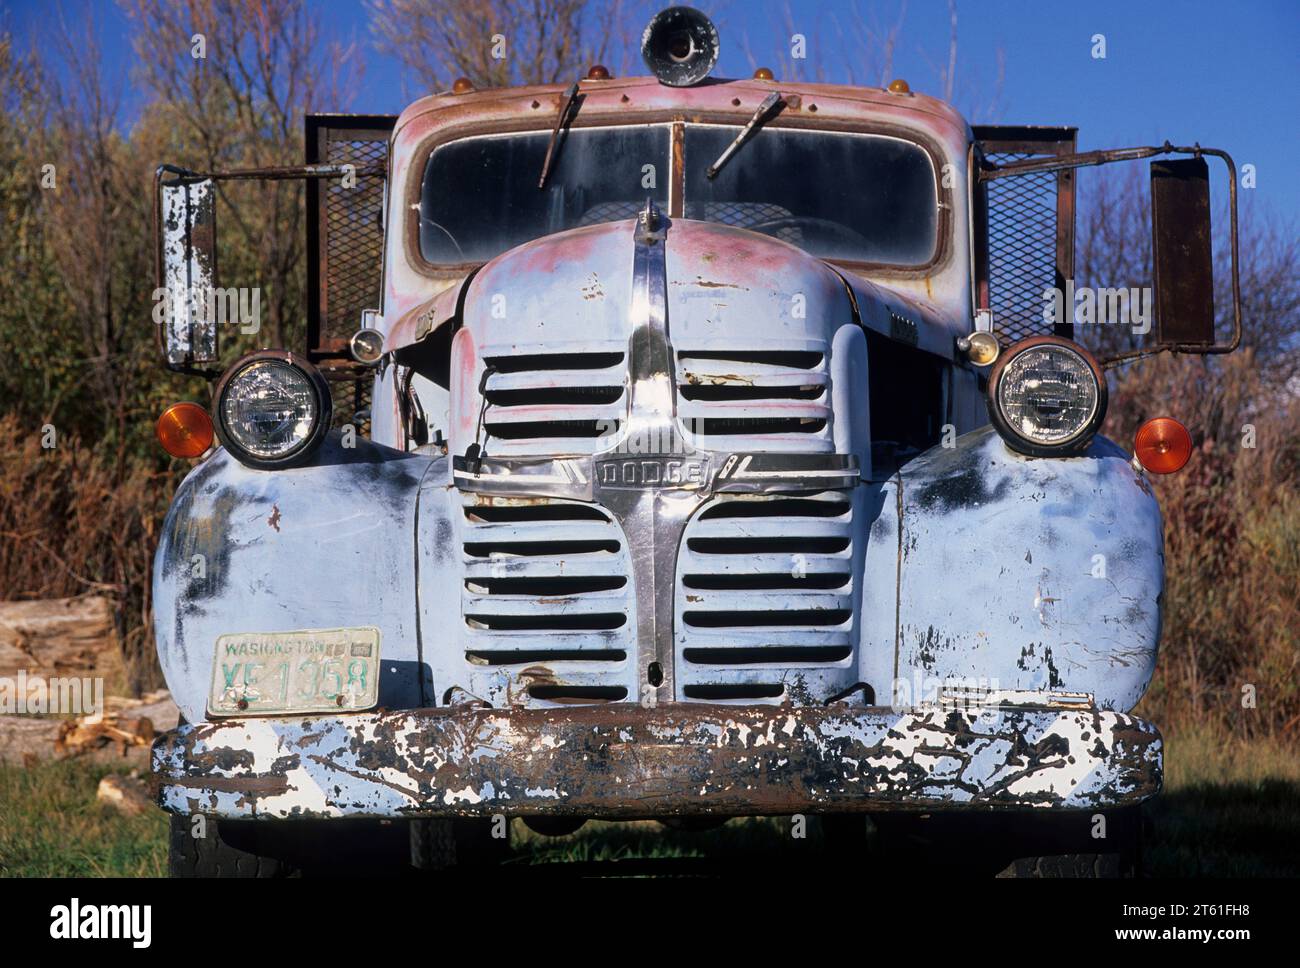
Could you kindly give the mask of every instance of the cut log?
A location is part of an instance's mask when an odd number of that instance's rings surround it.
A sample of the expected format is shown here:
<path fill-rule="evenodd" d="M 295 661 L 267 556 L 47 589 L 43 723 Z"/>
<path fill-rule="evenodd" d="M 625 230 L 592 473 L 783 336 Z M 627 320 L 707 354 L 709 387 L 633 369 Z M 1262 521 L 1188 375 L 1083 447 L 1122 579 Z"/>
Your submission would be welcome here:
<path fill-rule="evenodd" d="M 13 676 L 24 669 L 28 675 L 67 676 L 95 673 L 106 676 L 120 667 L 112 600 L 103 596 L 11 602 L 0 602 L 0 676 Z"/>
<path fill-rule="evenodd" d="M 97 791 L 97 800 L 112 807 L 125 815 L 132 816 L 143 814 L 155 808 L 145 783 L 137 778 L 115 774 L 109 774 L 100 781 Z"/>

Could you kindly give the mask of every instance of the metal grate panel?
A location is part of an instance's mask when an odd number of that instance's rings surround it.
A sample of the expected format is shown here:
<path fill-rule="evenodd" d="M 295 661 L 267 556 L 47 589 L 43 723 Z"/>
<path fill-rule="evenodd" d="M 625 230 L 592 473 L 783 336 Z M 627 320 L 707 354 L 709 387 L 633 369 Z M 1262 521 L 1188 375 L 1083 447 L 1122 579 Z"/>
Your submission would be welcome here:
<path fill-rule="evenodd" d="M 1045 291 L 1064 287 L 1073 272 L 1074 176 L 1072 171 L 1032 173 L 985 182 L 987 217 L 982 265 L 981 307 L 991 311 L 993 331 L 1004 345 L 1032 336 L 1051 333 L 1068 337 L 1073 335 L 1070 323 L 1054 327 L 1044 320 Z M 1073 153 L 1077 136 L 1074 128 L 981 126 L 974 129 L 986 165 L 998 166 L 1025 159 Z"/>
<path fill-rule="evenodd" d="M 1048 172 L 998 180 L 988 184 L 989 307 L 992 311 L 994 331 L 1004 345 L 1048 331 L 1043 315 L 1044 291 L 1057 287 L 1057 174 Z M 1035 156 L 1025 153 L 1004 153 L 989 156 L 988 160 L 998 165 Z"/>
<path fill-rule="evenodd" d="M 367 373 L 356 379 L 329 379 L 333 411 L 333 426 L 340 428 L 348 424 L 353 424 L 358 437 L 366 438 L 370 437 L 370 423 L 369 414 L 374 379 Z"/>
<path fill-rule="evenodd" d="M 340 178 L 315 179 L 308 181 L 308 282 L 312 298 L 309 304 L 309 354 L 314 361 L 348 359 L 347 342 L 360 325 L 362 309 L 380 308 L 383 244 L 384 175 L 367 173 L 366 169 L 386 169 L 388 142 L 394 119 L 388 116 L 313 116 L 307 118 L 306 140 L 308 164 L 354 165 L 358 172 L 350 187 Z"/>
<path fill-rule="evenodd" d="M 328 296 L 328 312 L 323 319 L 322 334 L 330 338 L 347 338 L 358 328 L 362 309 L 379 307 L 383 232 L 382 228 L 383 178 L 359 176 L 354 187 L 345 188 L 339 178 L 325 182 L 323 203 L 326 235 L 329 247 L 325 289 Z M 365 166 L 386 163 L 387 141 L 331 140 L 328 144 L 327 163 Z"/>

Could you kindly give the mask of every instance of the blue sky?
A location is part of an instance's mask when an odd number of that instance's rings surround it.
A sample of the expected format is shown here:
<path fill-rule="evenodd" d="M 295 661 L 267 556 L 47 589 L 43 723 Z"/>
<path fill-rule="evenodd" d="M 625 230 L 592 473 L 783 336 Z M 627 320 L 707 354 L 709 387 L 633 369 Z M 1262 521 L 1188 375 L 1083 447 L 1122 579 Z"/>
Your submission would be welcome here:
<path fill-rule="evenodd" d="M 1257 189 L 1240 193 L 1243 212 L 1258 207 L 1292 219 L 1300 208 L 1297 157 L 1300 128 L 1300 3 L 1295 0 L 1181 0 L 1176 4 L 1128 0 L 1077 2 L 1013 0 L 958 0 L 957 106 L 988 103 L 995 92 L 1000 51 L 1005 68 L 996 117 L 972 116 L 974 122 L 1077 124 L 1081 149 L 1170 141 L 1226 147 L 1239 165 L 1256 165 Z M 887 24 L 898 20 L 899 2 L 776 0 L 696 0 L 718 22 L 724 47 L 717 74 L 741 77 L 753 71 L 746 47 L 758 62 L 777 63 L 777 52 L 789 49 L 789 25 L 807 37 L 809 68 L 824 64 L 831 80 L 845 80 L 845 24 L 857 9 L 861 19 Z M 371 47 L 366 14 L 359 0 L 308 0 L 325 30 L 363 44 L 367 70 L 350 110 L 393 114 L 421 90 Z M 946 60 L 949 24 L 945 0 L 912 0 L 907 5 L 893 74 L 906 78 L 915 90 L 940 93 L 936 65 Z M 22 44 L 43 44 L 57 21 L 51 0 L 0 0 L 0 26 L 13 32 Z M 127 24 L 111 0 L 91 0 L 108 73 L 128 80 L 132 63 Z M 1106 59 L 1092 57 L 1093 35 L 1106 36 Z M 129 80 L 123 81 L 128 116 L 131 103 Z M 79 2 L 64 3 L 72 21 Z"/>

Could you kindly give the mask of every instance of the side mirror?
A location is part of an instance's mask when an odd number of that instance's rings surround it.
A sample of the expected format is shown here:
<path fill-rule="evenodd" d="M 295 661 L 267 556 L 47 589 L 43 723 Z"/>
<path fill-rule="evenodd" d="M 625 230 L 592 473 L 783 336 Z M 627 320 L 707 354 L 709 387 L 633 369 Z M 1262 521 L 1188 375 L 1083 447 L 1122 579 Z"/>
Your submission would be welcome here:
<path fill-rule="evenodd" d="M 210 310 L 216 287 L 216 250 L 215 191 L 213 179 L 164 165 L 157 172 L 158 272 L 156 298 L 164 308 L 161 317 L 155 309 L 155 319 L 161 327 L 161 343 L 167 368 L 183 372 L 203 371 L 204 365 L 218 363 L 217 319 Z"/>
<path fill-rule="evenodd" d="M 1215 326 L 1209 171 L 1205 158 L 1195 157 L 1187 159 L 1156 160 L 1150 164 L 1153 241 L 1154 291 L 1156 312 L 1157 342 L 1161 346 L 1189 348 L 1212 346 L 1215 341 Z"/>
<path fill-rule="evenodd" d="M 1151 161 L 1154 299 L 1156 319 L 1154 346 L 1144 346 L 1107 356 L 1101 362 L 1106 368 L 1166 351 L 1207 355 L 1233 352 L 1241 343 L 1242 333 L 1236 167 L 1226 151 L 1197 145 L 1178 147 L 1167 142 L 1159 146 L 1143 146 L 1054 155 L 1039 150 L 1040 157 L 1021 158 L 996 165 L 983 158 L 978 176 L 981 184 L 1028 175 L 1063 174 L 1072 169 L 1153 158 L 1172 154 L 1192 157 Z M 1207 160 L 1210 155 L 1221 159 L 1227 171 L 1232 331 L 1226 342 L 1216 341 L 1209 174 Z M 1060 194 L 1056 229 L 1058 278 L 1061 263 L 1071 266 L 1073 257 L 1060 258 L 1062 236 L 1073 246 L 1072 196 L 1065 199 L 1066 218 L 1061 218 Z M 1001 128 L 983 128 L 980 147 L 999 149 L 1001 153 L 1025 153 L 1025 142 L 998 136 Z M 1012 232 L 1015 249 L 1009 265 L 1017 269 L 1029 261 L 1044 263 L 1041 250 L 1033 261 L 1025 255 L 1025 243 Z M 999 215 L 988 214 L 988 223 L 1023 216 L 1028 206 L 1021 204 Z M 1012 198 L 1017 203 L 1034 189 L 1032 184 Z"/>

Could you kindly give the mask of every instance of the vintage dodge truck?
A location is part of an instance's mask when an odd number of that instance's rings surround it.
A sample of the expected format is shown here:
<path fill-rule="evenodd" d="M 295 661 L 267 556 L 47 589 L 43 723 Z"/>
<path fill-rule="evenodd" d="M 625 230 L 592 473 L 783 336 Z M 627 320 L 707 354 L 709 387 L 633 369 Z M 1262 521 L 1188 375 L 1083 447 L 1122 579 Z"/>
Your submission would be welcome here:
<path fill-rule="evenodd" d="M 952 864 L 999 844 L 996 868 L 1018 873 L 1105 873 L 1132 866 L 1137 805 L 1161 789 L 1160 732 L 1131 713 L 1153 675 L 1163 607 L 1162 521 L 1146 474 L 1177 470 L 1191 449 L 1186 430 L 1160 414 L 1137 430 L 1134 453 L 1096 434 L 1107 410 L 1106 367 L 1155 352 L 1225 353 L 1237 344 L 1235 173 L 1225 152 L 1168 145 L 1076 154 L 1074 128 L 972 127 L 950 106 L 893 81 L 887 89 L 712 77 L 719 37 L 703 14 L 676 6 L 651 21 L 642 46 L 652 77 L 616 78 L 598 64 L 574 85 L 478 90 L 467 79 L 392 116 L 309 116 L 304 167 L 209 173 L 163 166 L 156 177 L 161 346 L 171 369 L 216 379 L 210 408 L 182 402 L 163 413 L 157 435 L 172 455 L 201 459 L 178 488 L 157 549 L 152 591 L 158 658 L 184 720 L 152 753 L 161 804 L 173 814 L 172 873 L 263 874 L 341 865 L 346 855 L 433 868 L 493 854 L 514 818 L 554 835 L 593 819 L 656 819 L 686 829 L 739 816 L 820 817 L 827 840 L 848 850 L 865 831 L 916 867 L 927 829 L 960 831 L 940 852 Z M 310 306 L 306 347 L 263 349 L 219 366 L 214 210 L 222 180 L 302 177 L 307 185 Z M 1151 162 L 1155 327 L 1136 349 L 1100 361 L 1077 341 L 1072 313 L 1044 314 L 1045 296 L 1073 288 L 1074 175 L 1081 166 L 1148 158 Z M 1207 156 L 1223 161 L 1230 189 L 1234 319 L 1216 342 Z"/>

